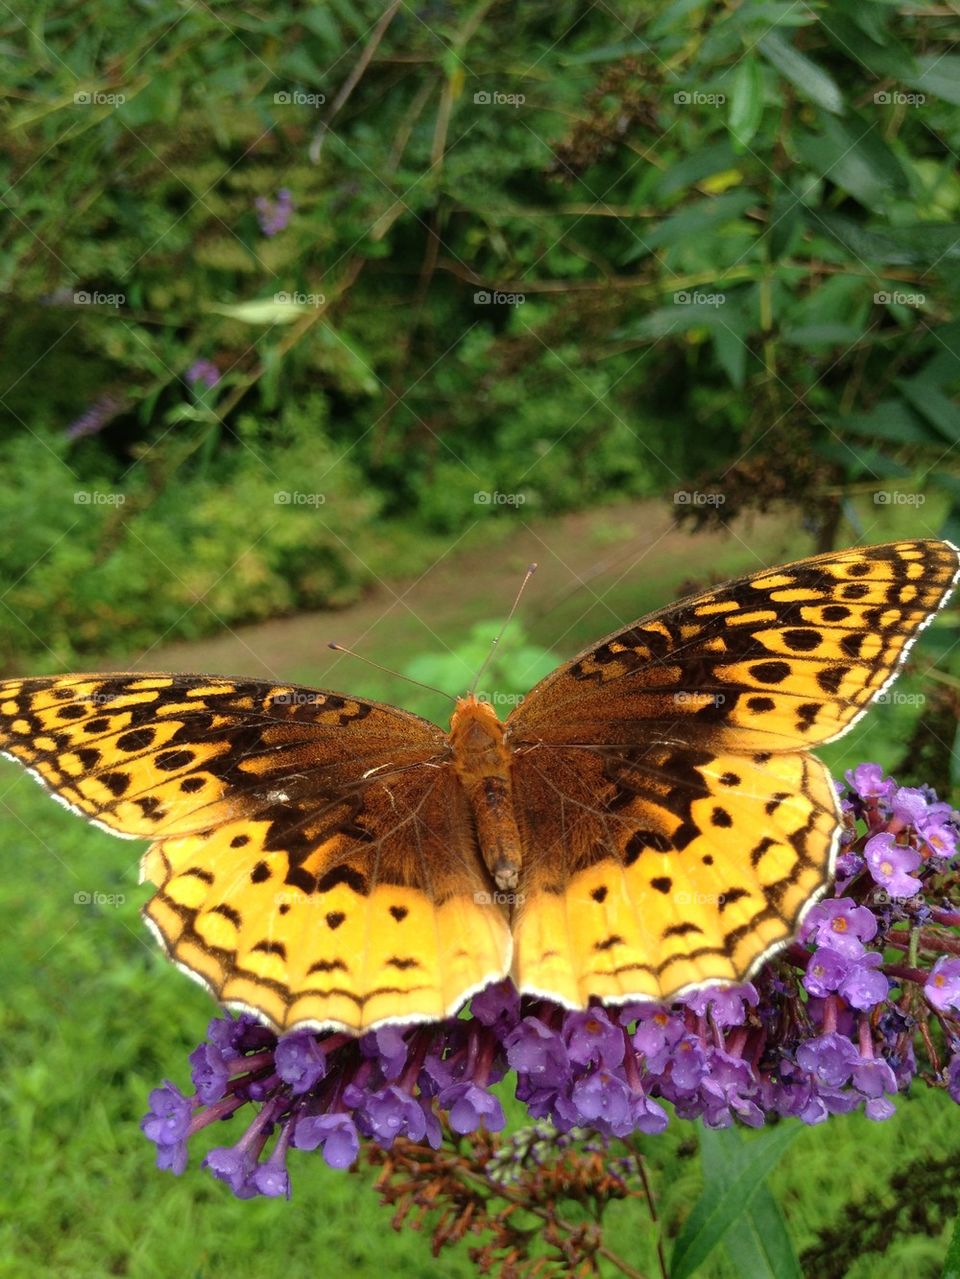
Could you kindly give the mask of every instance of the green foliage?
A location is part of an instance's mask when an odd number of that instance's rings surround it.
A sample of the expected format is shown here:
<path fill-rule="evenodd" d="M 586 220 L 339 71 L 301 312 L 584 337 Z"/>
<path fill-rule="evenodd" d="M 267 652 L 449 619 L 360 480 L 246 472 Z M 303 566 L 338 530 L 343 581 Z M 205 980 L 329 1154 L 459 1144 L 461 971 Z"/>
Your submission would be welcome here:
<path fill-rule="evenodd" d="M 204 600 L 225 623 L 350 596 L 366 579 L 355 535 L 370 521 L 445 536 L 523 516 L 718 480 L 727 498 L 722 514 L 777 496 L 800 502 L 824 546 L 835 536 L 841 495 L 853 489 L 893 503 L 939 488 L 960 511 L 960 475 L 948 457 L 958 438 L 958 96 L 948 14 L 909 12 L 877 0 L 838 0 L 828 6 L 640 4 L 623 17 L 604 5 L 400 7 L 373 39 L 381 4 L 280 5 L 252 14 L 225 5 L 133 7 L 102 0 L 79 29 L 63 2 L 0 21 L 14 73 L 4 117 L 9 217 L 3 234 L 3 352 L 11 426 L 1 461 L 27 499 L 31 528 L 18 527 L 11 579 L 43 555 L 46 576 L 16 623 L 0 624 L 0 653 L 111 649 L 117 633 L 191 635 L 203 628 Z M 305 470 L 333 496 L 322 512 L 356 557 L 301 518 L 267 532 L 264 497 Z M 89 511 L 72 527 L 62 489 L 72 475 L 130 497 L 130 511 Z M 291 192 L 290 224 L 264 235 L 255 202 Z M 132 565 L 157 557 L 158 589 L 118 592 Z M 109 396 L 100 433 L 65 441 L 66 426 Z M 215 361 L 222 380 L 202 393 L 185 375 L 198 357 Z M 96 585 L 73 582 L 93 549 Z M 66 618 L 50 614 L 66 583 Z M 219 497 L 197 500 L 200 476 Z"/>

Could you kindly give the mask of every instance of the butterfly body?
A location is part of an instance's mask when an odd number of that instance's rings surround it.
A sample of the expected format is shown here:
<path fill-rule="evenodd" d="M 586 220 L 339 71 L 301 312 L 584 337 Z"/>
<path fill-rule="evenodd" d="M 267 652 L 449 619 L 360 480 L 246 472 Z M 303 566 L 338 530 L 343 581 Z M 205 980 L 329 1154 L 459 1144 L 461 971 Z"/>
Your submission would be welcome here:
<path fill-rule="evenodd" d="M 69 808 L 114 834 L 149 840 L 140 876 L 157 887 L 143 914 L 169 956 L 225 1005 L 250 1011 L 277 1029 L 337 1028 L 354 1031 L 451 1015 L 474 992 L 510 973 L 518 988 L 582 1008 L 592 999 L 666 1001 L 693 988 L 742 981 L 794 937 L 803 915 L 830 882 L 842 825 L 834 784 L 810 749 L 848 731 L 892 680 L 915 638 L 946 600 L 958 576 L 958 550 L 946 541 L 915 540 L 835 552 L 749 575 L 664 608 L 599 641 L 539 683 L 502 724 L 490 705 L 470 696 L 458 700 L 449 734 L 415 714 L 343 694 L 245 678 L 137 672 L 0 680 L 0 746 Z"/>
<path fill-rule="evenodd" d="M 456 773 L 470 801 L 480 852 L 498 890 L 504 894 L 517 888 L 522 858 L 520 839 L 513 807 L 512 766 L 511 753 L 505 742 L 504 727 L 492 706 L 471 695 L 458 700 L 451 722 L 450 739 Z"/>

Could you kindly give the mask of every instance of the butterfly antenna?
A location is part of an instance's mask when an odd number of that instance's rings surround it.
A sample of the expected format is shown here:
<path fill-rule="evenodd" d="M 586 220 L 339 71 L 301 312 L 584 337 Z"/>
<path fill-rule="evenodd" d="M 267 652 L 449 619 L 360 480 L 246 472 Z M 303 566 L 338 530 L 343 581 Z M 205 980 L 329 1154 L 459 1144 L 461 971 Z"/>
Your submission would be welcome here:
<path fill-rule="evenodd" d="M 528 567 L 510 610 L 497 635 L 492 642 L 490 650 L 480 667 L 470 687 L 469 694 L 473 695 L 479 683 L 480 678 L 490 663 L 498 647 L 507 627 L 514 616 L 524 591 L 531 578 L 538 568 L 538 563 L 532 563 Z"/>
<path fill-rule="evenodd" d="M 335 651 L 343 653 L 397 679 L 405 681 L 444 697 L 455 703 L 457 698 L 443 690 L 393 670 L 355 652 L 336 642 L 328 642 L 328 647 Z"/>

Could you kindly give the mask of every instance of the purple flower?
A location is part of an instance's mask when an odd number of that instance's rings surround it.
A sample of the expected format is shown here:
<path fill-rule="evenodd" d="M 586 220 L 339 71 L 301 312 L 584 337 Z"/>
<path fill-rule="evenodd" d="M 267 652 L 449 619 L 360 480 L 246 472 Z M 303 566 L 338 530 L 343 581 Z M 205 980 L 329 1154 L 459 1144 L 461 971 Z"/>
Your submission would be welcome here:
<path fill-rule="evenodd" d="M 212 360 L 200 358 L 194 361 L 186 372 L 185 377 L 187 382 L 194 385 L 201 384 L 210 390 L 219 383 L 222 375 L 217 365 Z"/>
<path fill-rule="evenodd" d="M 889 832 L 881 832 L 868 840 L 865 846 L 865 857 L 868 868 L 875 882 L 886 889 L 890 897 L 907 898 L 916 894 L 921 886 L 921 880 L 908 873 L 920 865 L 921 859 L 918 853 L 911 848 L 897 844 L 895 836 Z"/>
<path fill-rule="evenodd" d="M 806 917 L 800 933 L 801 940 L 815 939 L 817 943 L 849 958 L 859 957 L 864 951 L 863 943 L 872 939 L 877 933 L 877 919 L 870 910 L 848 898 L 842 897 L 822 900 L 811 909 Z"/>
<path fill-rule="evenodd" d="M 326 1058 L 317 1041 L 316 1035 L 311 1032 L 296 1032 L 279 1038 L 275 1052 L 276 1070 L 281 1079 L 288 1084 L 293 1095 L 299 1095 L 310 1091 L 326 1071 Z"/>
<path fill-rule="evenodd" d="M 897 1093 L 897 1082 L 893 1071 L 887 1062 L 880 1058 L 862 1058 L 853 1069 L 853 1085 L 866 1096 L 873 1098 L 881 1097 L 885 1093 Z"/>
<path fill-rule="evenodd" d="M 238 1198 L 252 1197 L 256 1192 L 256 1188 L 250 1184 L 257 1165 L 255 1157 L 242 1141 L 234 1147 L 220 1147 L 212 1149 L 202 1161 L 202 1166 L 210 1169 L 214 1176 L 228 1184 Z"/>
<path fill-rule="evenodd" d="M 563 1035 L 570 1061 L 580 1067 L 595 1062 L 612 1067 L 618 1066 L 624 1059 L 625 1047 L 623 1030 L 612 1022 L 602 1008 L 597 1007 L 581 1012 L 570 1012 L 565 1016 Z"/>
<path fill-rule="evenodd" d="M 98 399 L 64 429 L 66 437 L 70 441 L 99 433 L 103 429 L 126 408 L 126 401 L 111 394 L 106 394 Z"/>
<path fill-rule="evenodd" d="M 895 792 L 892 799 L 892 808 L 893 816 L 908 825 L 917 826 L 924 818 L 928 809 L 928 800 L 922 791 L 916 788 L 902 787 Z"/>
<path fill-rule="evenodd" d="M 890 799 L 896 789 L 896 783 L 891 779 L 885 779 L 883 770 L 879 765 L 871 763 L 864 763 L 849 771 L 845 775 L 847 782 L 855 792 L 863 798 L 874 797 Z"/>
<path fill-rule="evenodd" d="M 519 1015 L 520 1000 L 516 989 L 511 981 L 507 979 L 490 985 L 472 997 L 470 1007 L 471 1015 L 483 1025 L 489 1027 L 515 1024 Z"/>
<path fill-rule="evenodd" d="M 341 1113 L 303 1116 L 296 1121 L 292 1143 L 296 1148 L 308 1151 L 322 1147 L 325 1161 L 330 1167 L 343 1169 L 353 1164 L 359 1152 L 360 1140 L 356 1127 L 349 1115 Z"/>
<path fill-rule="evenodd" d="M 199 1098 L 205 1104 L 211 1104 L 222 1098 L 231 1075 L 223 1051 L 211 1043 L 201 1043 L 188 1058 L 191 1068 L 191 1076 Z"/>
<path fill-rule="evenodd" d="M 796 1053 L 797 1063 L 805 1070 L 811 1073 L 817 1081 L 830 1087 L 838 1087 L 847 1082 L 860 1056 L 854 1044 L 845 1036 L 835 1033 L 828 1033 L 801 1044 Z"/>
<path fill-rule="evenodd" d="M 427 1114 L 422 1104 L 408 1092 L 393 1084 L 390 1084 L 359 1099 L 359 1114 L 369 1132 L 384 1148 L 389 1148 L 396 1137 L 403 1136 L 414 1142 L 424 1141 L 428 1134 Z"/>
<path fill-rule="evenodd" d="M 720 1027 L 740 1026 L 745 1022 L 745 1004 L 755 1007 L 758 1001 L 757 991 L 752 984 L 747 983 L 739 986 L 727 987 L 709 987 L 695 991 L 683 997 L 681 1002 L 699 1016 L 710 1014 L 715 1024 Z"/>
<path fill-rule="evenodd" d="M 954 1101 L 960 1104 L 960 1051 L 952 1056 L 947 1069 L 947 1082 L 949 1094 Z"/>
<path fill-rule="evenodd" d="M 838 987 L 839 992 L 854 1009 L 866 1010 L 882 1002 L 887 996 L 890 984 L 885 975 L 877 970 L 883 962 L 883 956 L 876 952 L 870 952 L 851 964 Z"/>
<path fill-rule="evenodd" d="M 513 1030 L 509 1033 L 504 1041 L 510 1066 L 519 1072 L 534 1076 L 544 1076 L 549 1079 L 566 1074 L 569 1064 L 567 1051 L 562 1039 L 537 1018 L 528 1016 Z"/>
<path fill-rule="evenodd" d="M 955 828 L 944 823 L 935 823 L 924 826 L 921 832 L 921 836 L 931 856 L 946 859 L 952 858 L 957 851 L 958 833 Z"/>
<path fill-rule="evenodd" d="M 576 1113 L 578 1122 L 613 1135 L 626 1135 L 633 1130 L 631 1094 L 624 1080 L 606 1070 L 601 1070 L 576 1083 L 572 1091 L 571 1101 Z"/>
<path fill-rule="evenodd" d="M 271 237 L 284 230 L 287 226 L 294 209 L 291 193 L 288 188 L 280 188 L 276 200 L 269 197 L 261 196 L 256 198 L 255 205 L 258 219 L 262 233 L 267 237 Z"/>
<path fill-rule="evenodd" d="M 951 1008 L 960 1010 L 960 959 L 943 956 L 936 962 L 924 987 L 924 992 L 931 1005 L 940 1012 L 946 1012 Z"/>
<path fill-rule="evenodd" d="M 753 1074 L 745 1060 L 713 1047 L 709 1054 L 707 1071 L 702 1081 L 701 1090 L 706 1106 L 703 1118 L 707 1126 L 718 1128 L 729 1126 L 735 1114 L 742 1121 L 753 1127 L 762 1126 L 763 1120 L 762 1113 L 754 1100 L 754 1095 L 758 1090 Z"/>
<path fill-rule="evenodd" d="M 141 1128 L 149 1140 L 157 1145 L 157 1164 L 161 1169 L 173 1171 L 179 1175 L 185 1170 L 187 1161 L 187 1147 L 186 1142 L 191 1126 L 193 1103 L 187 1098 L 168 1080 L 159 1088 L 152 1090 L 149 1096 L 150 1110 L 141 1122 Z"/>
<path fill-rule="evenodd" d="M 807 966 L 803 981 L 804 987 L 813 995 L 823 997 L 836 991 L 849 973 L 852 961 L 830 946 L 821 946 L 813 953 Z"/>
<path fill-rule="evenodd" d="M 491 1132 L 499 1132 L 505 1127 L 506 1119 L 501 1105 L 497 1097 L 486 1089 L 472 1083 L 461 1083 L 453 1085 L 439 1095 L 440 1104 L 449 1111 L 449 1120 L 452 1131 L 465 1135 L 482 1127 Z"/>

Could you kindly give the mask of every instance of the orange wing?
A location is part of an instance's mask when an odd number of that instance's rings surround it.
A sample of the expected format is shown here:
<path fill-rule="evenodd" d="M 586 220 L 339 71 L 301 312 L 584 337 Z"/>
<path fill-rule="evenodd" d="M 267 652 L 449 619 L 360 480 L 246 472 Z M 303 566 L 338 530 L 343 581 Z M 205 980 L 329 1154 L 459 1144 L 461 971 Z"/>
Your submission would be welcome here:
<path fill-rule="evenodd" d="M 318 690 L 207 676 L 124 674 L 14 680 L 0 683 L 0 745 L 69 807 L 113 833 L 155 841 L 142 860 L 142 876 L 160 886 L 144 914 L 172 958 L 224 1002 L 253 1012 L 283 1031 L 302 1024 L 360 1030 L 393 1021 L 430 1020 L 449 1014 L 474 990 L 503 975 L 510 963 L 510 931 L 491 898 L 464 797 L 451 768 L 447 736 L 429 722 L 393 708 Z"/>

